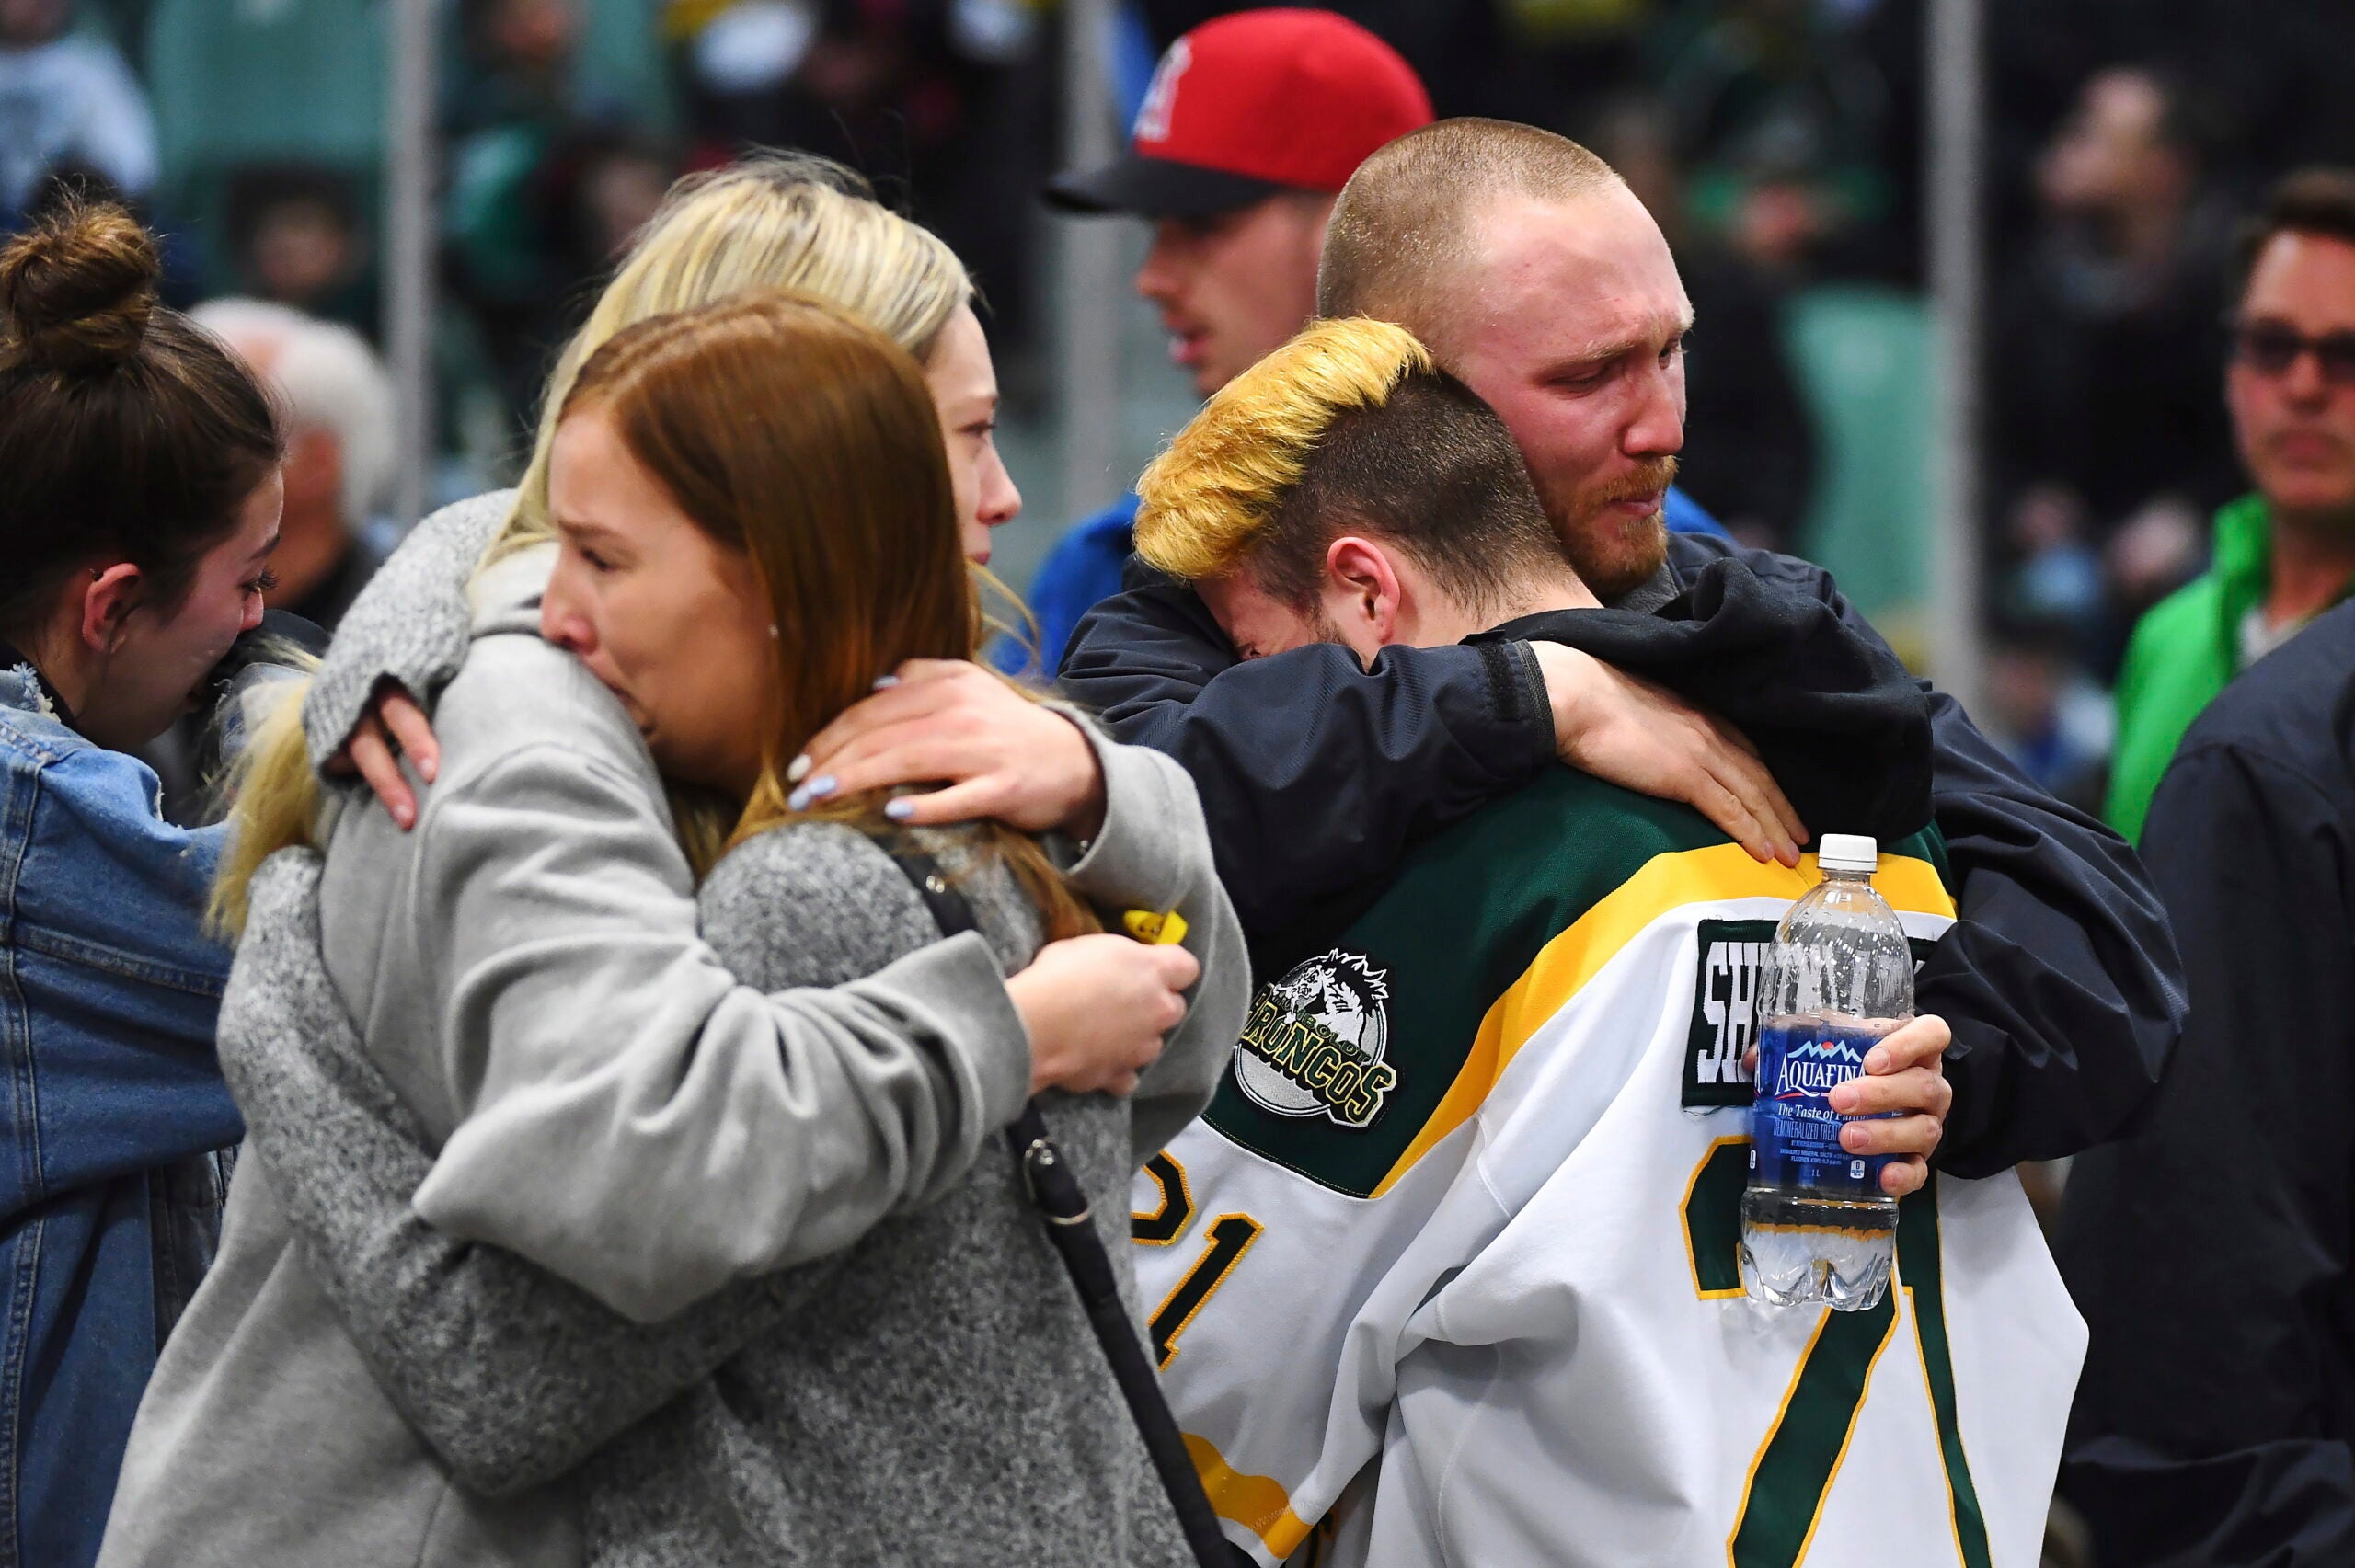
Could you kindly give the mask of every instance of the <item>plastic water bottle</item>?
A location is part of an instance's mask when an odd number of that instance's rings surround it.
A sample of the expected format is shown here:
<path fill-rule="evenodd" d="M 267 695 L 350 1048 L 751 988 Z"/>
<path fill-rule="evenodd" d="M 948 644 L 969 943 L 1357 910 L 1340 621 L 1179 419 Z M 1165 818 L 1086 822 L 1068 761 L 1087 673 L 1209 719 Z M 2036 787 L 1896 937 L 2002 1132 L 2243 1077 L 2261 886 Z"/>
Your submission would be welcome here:
<path fill-rule="evenodd" d="M 1818 846 L 1822 882 L 1794 905 L 1778 926 L 1764 982 L 1752 1128 L 1751 1178 L 1742 1203 L 1740 1261 L 1745 1291 L 1752 1299 L 1779 1306 L 1822 1303 L 1843 1311 L 1877 1306 L 1889 1288 L 1894 1248 L 1898 1204 L 1881 1192 L 1880 1176 L 1889 1156 L 1851 1156 L 1838 1141 L 1846 1118 L 1832 1110 L 1828 1097 L 1834 1085 L 1865 1073 L 1864 1058 L 1878 1039 L 1913 1016 L 1913 958 L 1901 924 L 1869 880 L 1878 864 L 1877 843 L 1870 837 L 1826 834 Z"/>

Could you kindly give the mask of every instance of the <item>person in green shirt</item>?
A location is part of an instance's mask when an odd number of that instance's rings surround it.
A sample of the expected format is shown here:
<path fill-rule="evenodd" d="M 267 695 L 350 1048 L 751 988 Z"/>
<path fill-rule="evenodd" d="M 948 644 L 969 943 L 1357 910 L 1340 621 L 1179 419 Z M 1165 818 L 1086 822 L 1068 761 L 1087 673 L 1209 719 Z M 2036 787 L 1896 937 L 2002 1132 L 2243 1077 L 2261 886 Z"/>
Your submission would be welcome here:
<path fill-rule="evenodd" d="M 2117 692 L 2118 731 L 2106 817 L 2129 840 L 2139 840 L 2153 795 L 2191 722 L 2238 674 L 2355 589 L 2355 169 L 2315 168 L 2291 175 L 2276 187 L 2243 246 L 2244 274 L 2224 388 L 2239 452 L 2256 490 L 2217 513 L 2211 569 L 2143 615 L 2130 641 Z"/>

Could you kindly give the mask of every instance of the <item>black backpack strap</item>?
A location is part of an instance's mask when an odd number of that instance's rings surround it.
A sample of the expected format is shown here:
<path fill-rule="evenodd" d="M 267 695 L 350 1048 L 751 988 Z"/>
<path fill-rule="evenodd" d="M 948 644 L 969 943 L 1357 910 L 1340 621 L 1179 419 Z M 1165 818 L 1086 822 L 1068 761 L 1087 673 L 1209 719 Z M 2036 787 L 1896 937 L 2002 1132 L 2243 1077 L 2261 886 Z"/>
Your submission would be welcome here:
<path fill-rule="evenodd" d="M 1223 1536 L 1135 1325 L 1119 1293 L 1115 1266 L 1090 1214 L 1085 1192 L 1052 1139 L 1034 1100 L 1005 1130 L 1026 1194 L 1045 1222 L 1046 1230 L 1073 1283 L 1200 1568 L 1233 1568 L 1251 1562 Z M 885 844 L 947 936 L 979 930 L 971 906 L 928 854 L 903 837 Z"/>
<path fill-rule="evenodd" d="M 932 856 L 913 845 L 912 841 L 902 840 L 890 846 L 893 856 L 946 937 L 979 930 L 978 921 L 969 901 L 948 880 Z"/>

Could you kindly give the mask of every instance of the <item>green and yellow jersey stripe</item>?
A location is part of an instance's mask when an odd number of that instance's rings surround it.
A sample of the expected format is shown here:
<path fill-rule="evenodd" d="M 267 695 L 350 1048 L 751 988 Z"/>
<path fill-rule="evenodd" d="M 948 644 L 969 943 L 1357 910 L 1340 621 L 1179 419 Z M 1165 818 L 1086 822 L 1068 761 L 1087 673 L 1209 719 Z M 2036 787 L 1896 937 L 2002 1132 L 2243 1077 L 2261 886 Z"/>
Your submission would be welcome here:
<path fill-rule="evenodd" d="M 1338 929 L 1262 952 L 1271 979 L 1327 951 L 1361 956 L 1386 990 L 1386 1068 L 1379 1106 L 1359 1126 L 1362 1103 L 1327 1114 L 1280 1115 L 1244 1093 L 1232 1069 L 1205 1118 L 1229 1139 L 1331 1189 L 1363 1198 L 1378 1197 L 1481 1106 L 1525 1042 L 1642 931 L 1683 906 L 1757 897 L 1795 899 L 1820 879 L 1811 856 L 1797 869 L 1756 863 L 1690 809 L 1637 795 L 1559 767 L 1532 784 L 1417 847 L 1381 898 Z M 1953 915 L 1943 884 L 1943 851 L 1933 828 L 1887 849 L 1875 886 L 1901 910 Z"/>

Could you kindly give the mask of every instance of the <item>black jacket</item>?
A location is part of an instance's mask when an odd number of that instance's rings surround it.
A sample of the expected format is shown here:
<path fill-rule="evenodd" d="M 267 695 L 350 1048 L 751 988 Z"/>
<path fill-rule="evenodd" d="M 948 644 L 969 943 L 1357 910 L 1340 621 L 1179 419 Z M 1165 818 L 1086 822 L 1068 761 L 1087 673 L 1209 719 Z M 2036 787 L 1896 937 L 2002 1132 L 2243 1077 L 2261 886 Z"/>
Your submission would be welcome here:
<path fill-rule="evenodd" d="M 2081 1158 L 2069 1182 L 2059 1257 L 2092 1335 L 2063 1469 L 2063 1487 L 2094 1525 L 2104 1567 L 2308 1568 L 2355 1563 L 2355 604 L 2327 613 L 2229 687 L 2191 727 L 2155 795 L 2142 843 L 2182 947 L 2193 1004 L 2188 1026 L 2145 1127 L 2131 1140 Z"/>
<path fill-rule="evenodd" d="M 1184 762 L 1200 788 L 1225 884 L 1249 933 L 1274 931 L 1395 864 L 1407 845 L 1534 776 L 1554 756 L 1550 711 L 1526 644 L 1481 642 L 1429 649 L 1388 648 L 1368 672 L 1345 647 L 1322 645 L 1243 664 L 1192 592 L 1132 562 L 1130 587 L 1083 619 L 1060 672 L 1064 692 L 1099 714 L 1119 738 L 1160 749 Z M 1917 981 L 1917 1007 L 1947 1017 L 1956 1034 L 1947 1070 L 1957 1094 L 1937 1163 L 1967 1177 L 2072 1152 L 2121 1133 L 2145 1102 L 2182 1024 L 2180 971 L 2160 906 L 2128 845 L 2097 821 L 2053 800 L 2018 773 L 1947 696 L 1924 687 L 1933 738 L 1932 808 L 1953 861 L 1962 921 L 1936 948 Z M 1707 704 L 1741 727 L 1771 729 L 1776 692 L 1753 651 L 1628 636 L 1625 619 L 1569 616 L 1558 632 L 1567 642 L 1582 621 L 1620 640 L 1607 655 L 1622 667 Z M 1809 624 L 1836 628 L 1876 660 L 1895 658 L 1818 567 L 1698 536 L 1672 535 L 1665 570 L 1616 608 L 1652 612 L 1671 604 L 1715 562 L 1732 555 L 1767 587 L 1829 613 Z M 1844 757 L 1767 753 L 1805 819 L 1803 769 Z M 1815 830 L 1874 830 L 1818 813 L 1809 822 Z"/>
<path fill-rule="evenodd" d="M 1651 612 L 1614 609 L 1551 612 L 1523 616 L 1465 640 L 1522 661 L 1533 640 L 1560 643 L 1667 684 L 1742 727 L 1804 819 L 1845 824 L 1885 841 L 1916 833 L 1930 821 L 1930 735 L 1924 695 L 1894 656 L 1855 638 L 1828 606 L 1767 588 L 1739 561 L 1714 562 L 1684 590 Z M 1278 974 L 1327 946 L 1393 886 L 1386 865 L 1288 924 L 1248 932 L 1256 971 Z M 1547 706 L 1542 691 L 1533 699 L 1541 712 Z"/>

